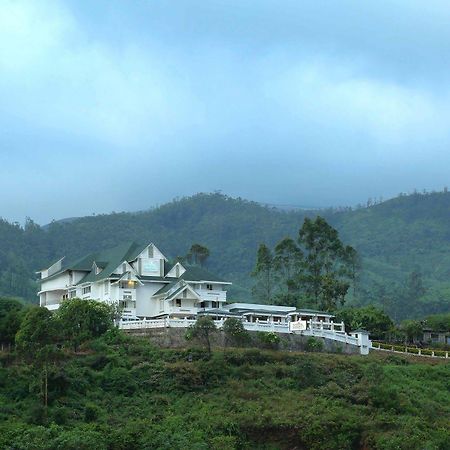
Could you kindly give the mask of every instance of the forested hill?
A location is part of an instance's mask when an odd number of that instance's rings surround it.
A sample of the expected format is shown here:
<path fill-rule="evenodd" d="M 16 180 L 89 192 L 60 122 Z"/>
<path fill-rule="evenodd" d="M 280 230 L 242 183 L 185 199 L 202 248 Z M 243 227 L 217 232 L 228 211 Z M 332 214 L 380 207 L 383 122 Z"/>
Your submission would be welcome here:
<path fill-rule="evenodd" d="M 273 245 L 287 235 L 296 236 L 305 216 L 314 216 L 319 213 L 338 229 L 344 242 L 355 246 L 362 258 L 361 280 L 355 294 L 360 303 L 374 302 L 382 304 L 389 309 L 398 302 L 397 314 L 404 315 L 401 311 L 414 315 L 448 310 L 450 299 L 450 193 L 437 193 L 404 195 L 366 208 L 337 210 L 287 212 L 261 206 L 257 203 L 216 194 L 200 194 L 174 201 L 152 210 L 136 213 L 116 213 L 92 216 L 51 223 L 43 228 L 30 221 L 23 227 L 0 220 L 0 295 L 13 295 L 31 300 L 35 298 L 34 272 L 62 256 L 74 258 L 91 251 L 113 246 L 122 241 L 153 241 L 169 257 L 186 254 L 192 243 L 200 243 L 210 248 L 209 269 L 235 282 L 232 299 L 250 300 L 249 289 L 252 281 L 249 275 L 254 266 L 256 250 L 260 242 Z M 416 283 L 419 294 L 414 299 L 414 284 L 408 288 L 411 278 Z M 414 307 L 407 302 L 414 302 Z"/>

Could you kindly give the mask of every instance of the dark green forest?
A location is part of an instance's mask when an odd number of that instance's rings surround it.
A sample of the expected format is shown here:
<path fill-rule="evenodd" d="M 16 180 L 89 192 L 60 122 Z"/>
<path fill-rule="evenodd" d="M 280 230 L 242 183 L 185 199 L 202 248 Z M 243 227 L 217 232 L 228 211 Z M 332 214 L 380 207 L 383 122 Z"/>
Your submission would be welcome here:
<path fill-rule="evenodd" d="M 355 248 L 359 256 L 357 279 L 347 298 L 347 304 L 365 305 L 374 304 L 384 307 L 396 321 L 448 311 L 450 302 L 450 192 L 404 194 L 376 205 L 369 201 L 365 207 L 331 209 L 316 211 L 282 211 L 238 198 L 232 198 L 218 193 L 197 195 L 180 199 L 150 210 L 136 213 L 113 213 L 53 222 L 42 228 L 29 218 L 24 226 L 4 220 L 0 221 L 0 295 L 18 297 L 30 302 L 35 301 L 36 284 L 34 273 L 62 256 L 72 259 L 89 252 L 113 246 L 122 241 L 152 241 L 170 258 L 185 255 L 193 243 L 203 244 L 211 251 L 207 263 L 208 268 L 235 283 L 229 294 L 229 300 L 250 301 L 254 281 L 250 275 L 254 268 L 258 246 L 263 243 L 272 248 L 287 235 L 296 239 L 305 217 L 314 217 L 319 214 L 338 230 L 342 242 Z"/>

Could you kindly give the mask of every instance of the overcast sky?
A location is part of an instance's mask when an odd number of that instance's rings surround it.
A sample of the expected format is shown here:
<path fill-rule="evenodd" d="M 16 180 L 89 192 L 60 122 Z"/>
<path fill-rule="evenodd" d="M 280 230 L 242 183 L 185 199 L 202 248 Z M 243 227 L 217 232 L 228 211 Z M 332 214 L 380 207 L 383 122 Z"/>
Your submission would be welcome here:
<path fill-rule="evenodd" d="M 227 194 L 270 203 L 323 206 L 356 204 L 370 197 L 388 197 L 415 189 L 441 189 L 450 183 L 450 2 L 446 0 L 342 0 L 164 1 L 148 0 L 0 1 L 0 217 L 22 222 L 27 215 L 42 223 L 65 217 L 113 211 L 145 209 L 183 195 L 220 190 Z"/>

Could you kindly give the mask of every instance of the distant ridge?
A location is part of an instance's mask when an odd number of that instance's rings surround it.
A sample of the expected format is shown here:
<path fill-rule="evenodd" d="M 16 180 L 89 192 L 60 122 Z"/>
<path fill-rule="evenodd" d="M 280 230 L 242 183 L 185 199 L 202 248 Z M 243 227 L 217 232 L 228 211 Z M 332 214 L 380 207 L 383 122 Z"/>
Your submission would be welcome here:
<path fill-rule="evenodd" d="M 125 240 L 154 241 L 171 258 L 185 254 L 193 243 L 200 243 L 207 246 L 212 254 L 207 263 L 210 270 L 234 283 L 230 295 L 230 300 L 251 300 L 252 279 L 250 274 L 254 267 L 256 251 L 261 242 L 272 247 L 286 236 L 296 237 L 305 217 L 313 217 L 320 214 L 338 230 L 343 241 L 355 247 L 361 256 L 362 262 L 355 300 L 364 303 L 376 303 L 390 310 L 397 308 L 399 292 L 403 289 L 411 273 L 419 273 L 426 291 L 418 298 L 406 299 L 407 303 L 396 313 L 398 319 L 450 310 L 450 193 L 445 192 L 402 194 L 395 198 L 354 208 L 342 208 L 312 209 L 294 205 L 264 204 L 224 195 L 220 193 L 202 194 L 181 198 L 154 208 L 136 213 L 123 212 L 62 219 L 41 227 L 33 223 L 23 227 L 0 220 L 0 295 L 18 296 L 35 301 L 36 284 L 34 272 L 64 256 L 70 259 L 92 252 L 112 247 Z"/>

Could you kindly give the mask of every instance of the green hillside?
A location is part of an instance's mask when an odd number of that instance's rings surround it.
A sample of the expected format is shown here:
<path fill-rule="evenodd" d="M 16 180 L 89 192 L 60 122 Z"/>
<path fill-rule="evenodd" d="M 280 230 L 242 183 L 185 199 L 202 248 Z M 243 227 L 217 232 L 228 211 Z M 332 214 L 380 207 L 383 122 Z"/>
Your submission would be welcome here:
<path fill-rule="evenodd" d="M 153 241 L 171 258 L 186 254 L 192 243 L 197 242 L 207 246 L 211 252 L 207 268 L 235 282 L 230 299 L 251 300 L 250 291 L 252 280 L 249 274 L 254 266 L 257 247 L 262 242 L 272 246 L 287 235 L 296 236 L 305 216 L 315 216 L 318 211 L 282 211 L 240 199 L 235 199 L 217 193 L 197 195 L 172 202 L 148 211 L 136 213 L 116 213 L 78 218 L 67 221 L 55 222 L 41 228 L 29 220 L 24 228 L 4 221 L 0 221 L 0 295 L 18 296 L 31 300 L 35 299 L 34 272 L 62 256 L 74 258 L 89 252 L 111 247 L 124 240 Z M 340 233 L 342 241 L 357 248 L 362 260 L 359 282 L 349 301 L 357 303 L 378 303 L 390 310 L 397 319 L 448 310 L 450 303 L 450 193 L 441 193 L 405 195 L 367 208 L 319 211 Z M 424 290 L 417 288 L 417 280 L 423 282 Z"/>
<path fill-rule="evenodd" d="M 441 362 L 372 354 L 366 357 L 342 355 L 297 353 L 251 349 L 227 349 L 210 354 L 200 349 L 157 350 L 145 339 L 126 337 L 116 332 L 108 332 L 105 336 L 85 344 L 77 354 L 65 348 L 46 370 L 48 391 L 48 409 L 42 403 L 42 369 L 36 360 L 25 361 L 13 354 L 0 353 L 0 448 L 23 450 L 58 450 L 209 449 L 224 450 L 269 449 L 391 450 L 448 449 L 450 444 L 448 382 L 450 365 Z"/>

